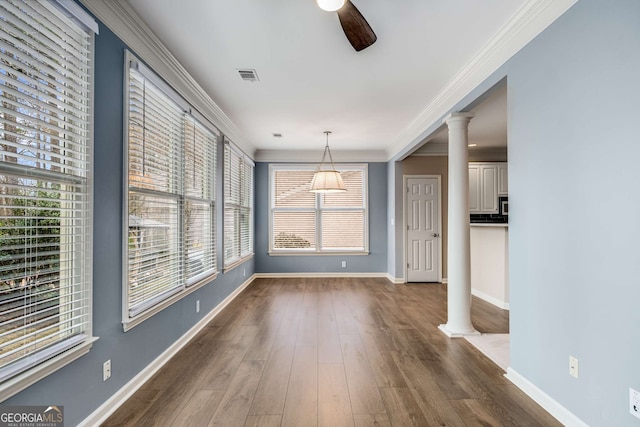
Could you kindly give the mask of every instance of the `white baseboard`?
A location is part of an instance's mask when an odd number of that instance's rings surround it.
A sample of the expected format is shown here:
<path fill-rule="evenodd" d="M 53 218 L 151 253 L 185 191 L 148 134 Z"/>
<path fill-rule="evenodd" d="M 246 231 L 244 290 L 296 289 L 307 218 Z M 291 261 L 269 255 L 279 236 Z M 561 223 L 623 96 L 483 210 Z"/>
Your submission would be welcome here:
<path fill-rule="evenodd" d="M 395 284 L 402 284 L 406 283 L 405 278 L 401 277 L 400 278 L 396 277 L 393 277 L 391 274 L 387 273 L 385 277 L 390 281 Z"/>
<path fill-rule="evenodd" d="M 370 273 L 328 272 L 296 272 L 294 273 L 256 273 L 254 278 L 343 278 L 366 278 L 381 277 L 388 278 L 388 274 L 376 272 Z"/>
<path fill-rule="evenodd" d="M 449 328 L 448 324 L 442 324 L 437 327 L 442 332 L 450 338 L 463 338 L 467 336 L 477 336 L 482 334 L 471 327 L 470 329 L 463 332 L 458 331 L 454 331 Z"/>
<path fill-rule="evenodd" d="M 571 412 L 552 398 L 513 369 L 509 367 L 505 376 L 510 381 L 520 389 L 564 425 L 568 427 L 587 427 L 589 426 Z"/>
<path fill-rule="evenodd" d="M 448 284 L 448 278 L 443 278 L 441 283 L 444 284 Z"/>
<path fill-rule="evenodd" d="M 487 294 L 472 288 L 471 293 L 475 296 L 500 308 L 505 310 L 509 310 L 509 303 L 500 300 Z"/>
<path fill-rule="evenodd" d="M 90 427 L 100 425 L 112 414 L 164 365 L 194 337 L 217 315 L 248 286 L 256 277 L 255 273 L 245 281 L 197 323 L 134 377 L 79 424 L 79 427 Z"/>
<path fill-rule="evenodd" d="M 396 284 L 400 284 L 409 283 L 404 279 L 406 278 L 395 278 L 389 274 L 387 274 L 387 278 L 391 281 Z M 439 282 L 427 282 L 430 283 L 434 283 L 447 284 L 447 280 L 448 279 L 444 278 Z"/>
<path fill-rule="evenodd" d="M 297 272 L 295 273 L 256 273 L 254 278 L 339 278 L 343 277 L 348 278 L 362 278 L 383 277 L 395 284 L 404 284 L 406 279 L 394 277 L 388 273 L 382 273 L 378 272 L 368 273 L 330 272 Z"/>

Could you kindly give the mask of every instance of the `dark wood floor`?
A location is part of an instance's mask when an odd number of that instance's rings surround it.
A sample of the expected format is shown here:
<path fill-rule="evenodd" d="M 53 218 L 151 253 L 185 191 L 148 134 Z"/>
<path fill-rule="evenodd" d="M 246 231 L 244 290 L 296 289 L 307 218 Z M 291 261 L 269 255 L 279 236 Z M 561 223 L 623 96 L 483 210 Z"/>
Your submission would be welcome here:
<path fill-rule="evenodd" d="M 558 422 L 503 377 L 504 372 L 463 339 L 448 339 L 436 326 L 446 322 L 446 286 L 435 284 L 393 285 L 384 279 L 258 279 L 227 307 L 195 338 L 106 421 L 105 426 L 295 426 L 560 426 Z M 482 332 L 508 332 L 508 314 L 475 298 L 472 315 L 475 326 Z"/>

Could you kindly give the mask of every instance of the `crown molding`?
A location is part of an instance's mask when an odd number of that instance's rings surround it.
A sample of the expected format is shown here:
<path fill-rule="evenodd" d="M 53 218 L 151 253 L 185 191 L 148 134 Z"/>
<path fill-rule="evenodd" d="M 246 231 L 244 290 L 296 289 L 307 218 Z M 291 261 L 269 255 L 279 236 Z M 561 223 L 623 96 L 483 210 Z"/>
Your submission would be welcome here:
<path fill-rule="evenodd" d="M 409 151 L 414 147 L 421 143 L 424 138 L 423 133 L 434 124 L 440 125 L 443 117 L 449 112 L 464 98 L 508 60 L 579 0 L 528 0 L 514 15 L 474 56 L 394 142 L 387 151 L 388 158 L 392 159 L 402 152 Z"/>
<path fill-rule="evenodd" d="M 410 156 L 448 156 L 448 142 L 435 141 L 431 141 L 419 148 L 417 150 L 410 154 Z"/>
<path fill-rule="evenodd" d="M 252 157 L 256 148 L 246 140 L 233 122 L 211 98 L 180 63 L 146 24 L 126 0 L 78 0 L 117 36 L 156 73 L 168 83 L 208 120 L 212 122 L 221 132 Z"/>
<path fill-rule="evenodd" d="M 255 161 L 260 162 L 305 162 L 318 163 L 321 159 L 322 150 L 257 150 L 255 154 Z M 335 163 L 354 162 L 387 162 L 388 158 L 385 150 L 331 150 Z"/>

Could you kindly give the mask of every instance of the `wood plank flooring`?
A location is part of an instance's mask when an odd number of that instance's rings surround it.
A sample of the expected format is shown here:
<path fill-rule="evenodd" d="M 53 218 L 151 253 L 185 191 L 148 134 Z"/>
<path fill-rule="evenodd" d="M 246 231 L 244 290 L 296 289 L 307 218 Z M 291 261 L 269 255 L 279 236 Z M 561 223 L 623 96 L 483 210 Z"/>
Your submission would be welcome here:
<path fill-rule="evenodd" d="M 291 426 L 295 427 L 386 426 L 561 426 L 558 422 L 503 377 L 503 371 L 463 339 L 448 339 L 437 327 L 446 321 L 446 286 L 437 284 L 392 285 L 385 279 L 361 278 L 326 279 L 258 279 L 227 307 L 182 350 L 105 422 L 103 426 L 239 426 L 250 427 Z M 508 333 L 508 313 L 474 298 L 472 316 L 474 324 L 481 332 Z"/>

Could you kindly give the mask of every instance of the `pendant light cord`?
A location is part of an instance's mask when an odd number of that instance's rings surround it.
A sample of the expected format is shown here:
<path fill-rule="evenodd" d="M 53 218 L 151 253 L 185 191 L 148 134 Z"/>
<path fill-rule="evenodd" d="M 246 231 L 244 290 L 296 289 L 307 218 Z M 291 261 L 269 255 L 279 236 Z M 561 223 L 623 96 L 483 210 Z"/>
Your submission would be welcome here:
<path fill-rule="evenodd" d="M 332 157 L 329 146 L 328 138 L 331 131 L 325 131 L 326 137 L 326 143 L 321 162 L 319 166 L 318 165 L 318 170 L 322 170 L 322 165 L 324 164 L 327 153 L 329 154 L 329 156 L 331 164 L 331 170 L 335 170 L 335 166 Z"/>

